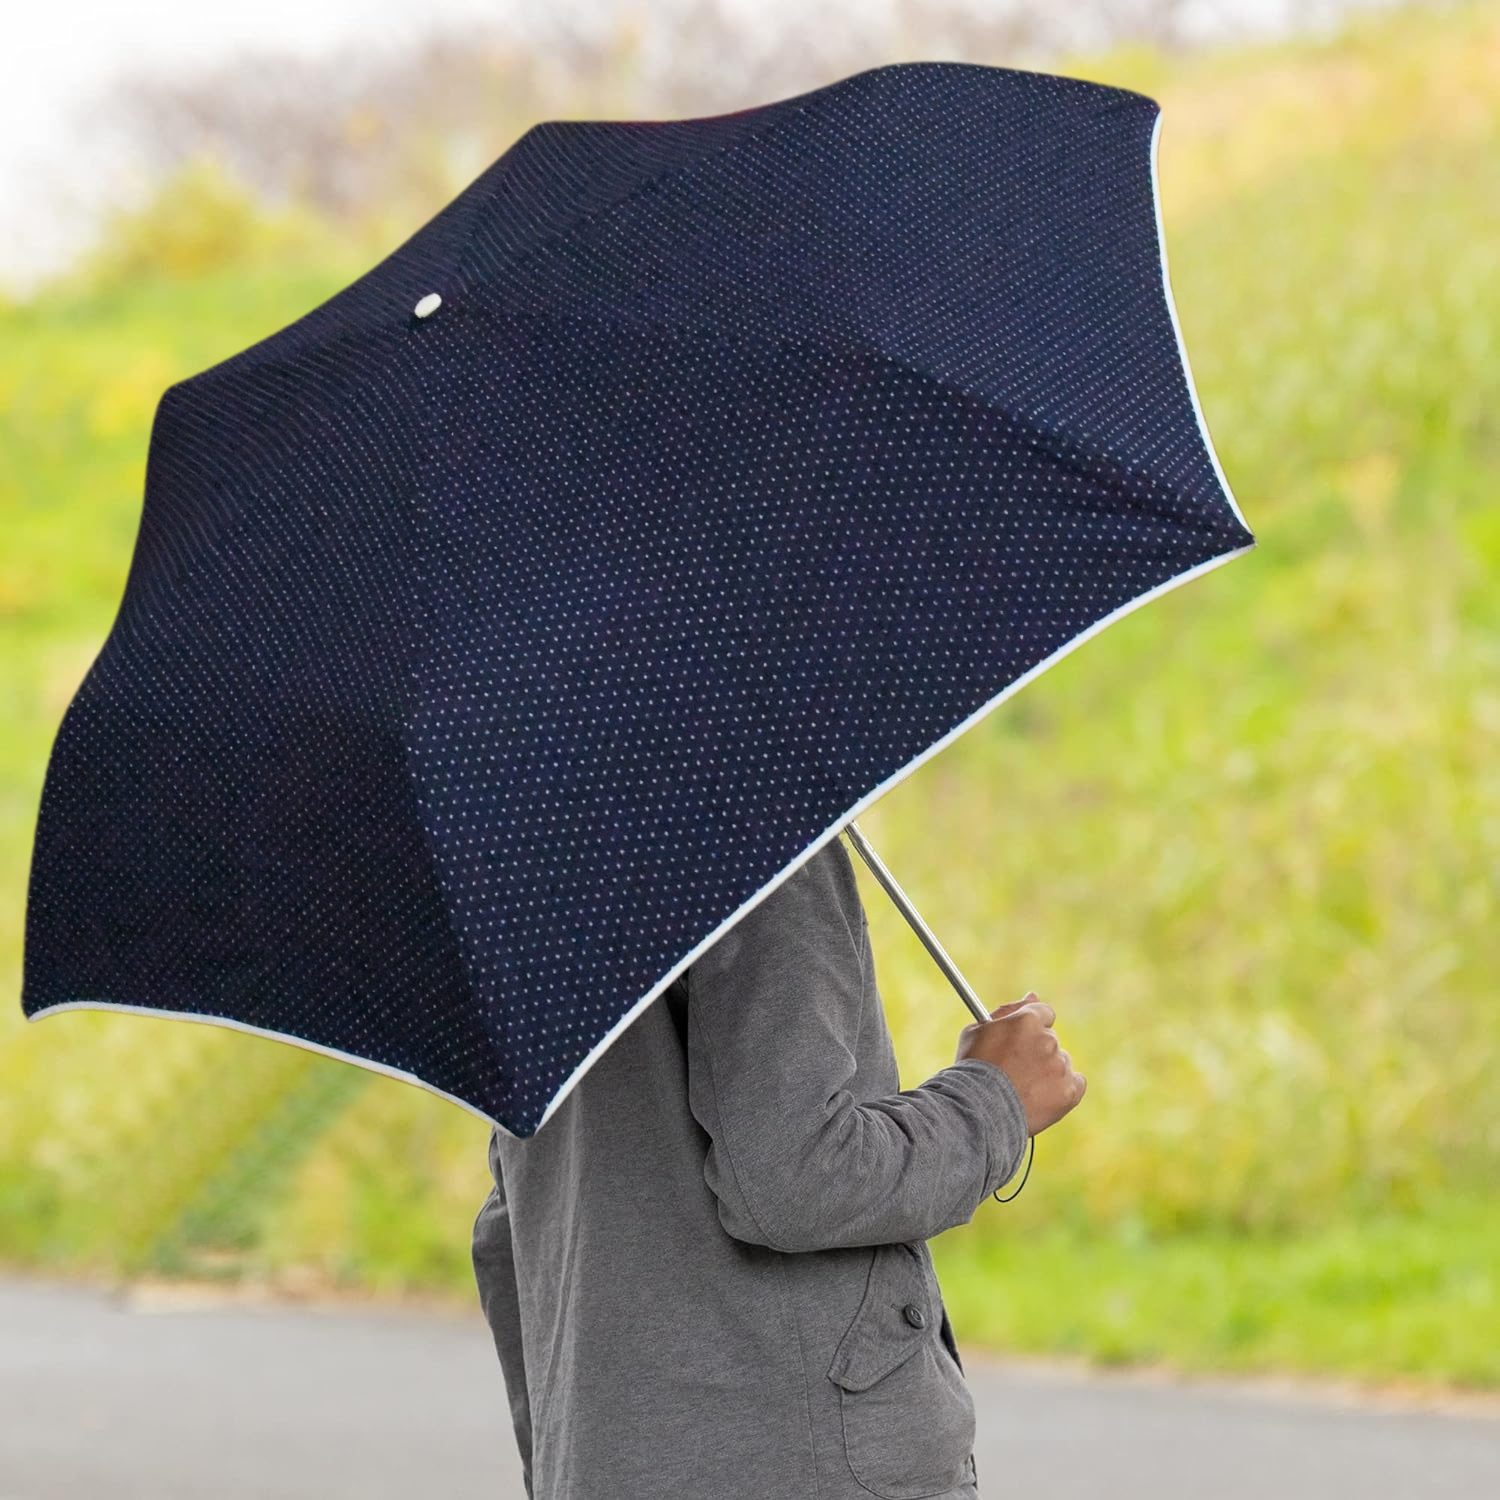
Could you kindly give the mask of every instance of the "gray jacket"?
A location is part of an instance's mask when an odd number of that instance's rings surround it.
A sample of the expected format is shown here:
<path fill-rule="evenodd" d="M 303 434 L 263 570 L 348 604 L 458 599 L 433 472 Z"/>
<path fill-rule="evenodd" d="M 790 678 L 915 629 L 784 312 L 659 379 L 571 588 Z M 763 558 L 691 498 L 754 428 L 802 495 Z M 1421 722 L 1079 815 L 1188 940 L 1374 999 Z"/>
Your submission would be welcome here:
<path fill-rule="evenodd" d="M 530 1496 L 541 1500 L 976 1500 L 975 1412 L 925 1240 L 966 1220 L 1018 1167 L 1028 1138 L 1022 1106 L 1009 1076 L 984 1060 L 964 1059 L 903 1092 L 874 974 L 865 917 L 848 849 L 835 837 L 739 920 L 621 1034 L 530 1140 L 492 1130 L 489 1157 L 494 1186 L 473 1224 L 473 1264 L 483 1310 L 493 1332 Z"/>

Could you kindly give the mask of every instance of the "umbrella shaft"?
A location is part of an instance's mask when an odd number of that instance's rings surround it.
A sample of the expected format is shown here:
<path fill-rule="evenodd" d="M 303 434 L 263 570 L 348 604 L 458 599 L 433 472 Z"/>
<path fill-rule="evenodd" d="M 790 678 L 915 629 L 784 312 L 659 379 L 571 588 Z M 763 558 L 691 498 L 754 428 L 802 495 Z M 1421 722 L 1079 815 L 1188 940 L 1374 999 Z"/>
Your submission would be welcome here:
<path fill-rule="evenodd" d="M 977 1020 L 988 1021 L 991 1015 L 974 991 L 858 828 L 857 823 L 852 820 L 844 827 L 847 837 L 895 904 Z"/>

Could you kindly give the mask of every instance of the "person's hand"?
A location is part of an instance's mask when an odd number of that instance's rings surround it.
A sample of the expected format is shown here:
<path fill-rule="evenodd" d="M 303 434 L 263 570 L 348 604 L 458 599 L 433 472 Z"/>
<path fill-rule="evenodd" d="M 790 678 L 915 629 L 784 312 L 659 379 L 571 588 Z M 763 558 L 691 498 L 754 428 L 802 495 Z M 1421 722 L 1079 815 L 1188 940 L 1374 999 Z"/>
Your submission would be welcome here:
<path fill-rule="evenodd" d="M 1086 1090 L 1086 1078 L 1073 1070 L 1069 1053 L 1062 1048 L 1052 1027 L 1056 1017 L 1052 1006 L 1037 999 L 1032 991 L 1024 999 L 994 1008 L 988 1021 L 970 1023 L 960 1031 L 956 1061 L 974 1056 L 1001 1068 L 1010 1077 L 1024 1105 L 1028 1132 L 1034 1135 L 1060 1120 L 1080 1102 Z"/>

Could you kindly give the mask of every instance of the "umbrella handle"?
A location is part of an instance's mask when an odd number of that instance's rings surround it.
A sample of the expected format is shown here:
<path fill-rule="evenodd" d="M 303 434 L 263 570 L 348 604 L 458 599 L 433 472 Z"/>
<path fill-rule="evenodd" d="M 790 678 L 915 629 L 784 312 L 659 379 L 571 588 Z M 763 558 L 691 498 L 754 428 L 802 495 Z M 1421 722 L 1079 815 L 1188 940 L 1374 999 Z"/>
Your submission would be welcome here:
<path fill-rule="evenodd" d="M 974 991 L 858 828 L 857 822 L 851 820 L 844 828 L 847 837 L 905 918 L 973 1015 L 977 1021 L 989 1021 L 990 1014 Z"/>
<path fill-rule="evenodd" d="M 859 829 L 852 819 L 844 828 L 846 836 L 886 891 L 977 1020 L 986 1021 L 991 1018 L 976 993 L 968 983 Z M 1021 1190 L 1028 1178 L 1034 1156 L 1035 1136 L 1029 1132 L 1028 1153 L 1025 1170 L 1020 1182 L 1013 1192 L 1002 1198 L 996 1189 L 991 1195 L 1001 1203 L 1011 1201 Z"/>

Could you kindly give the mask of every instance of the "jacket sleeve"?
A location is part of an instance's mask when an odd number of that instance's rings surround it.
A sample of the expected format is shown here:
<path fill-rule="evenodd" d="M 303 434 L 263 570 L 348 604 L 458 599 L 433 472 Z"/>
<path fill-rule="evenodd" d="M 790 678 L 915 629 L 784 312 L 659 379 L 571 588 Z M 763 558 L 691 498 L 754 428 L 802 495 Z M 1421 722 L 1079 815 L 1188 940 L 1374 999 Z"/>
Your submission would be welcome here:
<path fill-rule="evenodd" d="M 471 1254 L 482 1310 L 491 1330 L 502 1369 L 512 1425 L 522 1465 L 526 1497 L 532 1497 L 532 1430 L 509 1210 L 501 1178 L 494 1159 L 494 1133 L 491 1137 L 491 1163 L 494 1186 L 478 1212 L 473 1228 Z"/>
<path fill-rule="evenodd" d="M 1000 1068 L 978 1058 L 944 1067 L 918 1087 L 862 1100 L 851 1092 L 860 1027 L 885 1028 L 858 888 L 849 854 L 836 837 L 750 910 L 688 969 L 688 1072 L 690 1109 L 710 1139 L 704 1170 L 726 1232 L 738 1239 L 790 1252 L 926 1239 L 970 1219 L 985 1197 L 1014 1174 L 1028 1139 L 1023 1106 L 1011 1080 Z"/>

